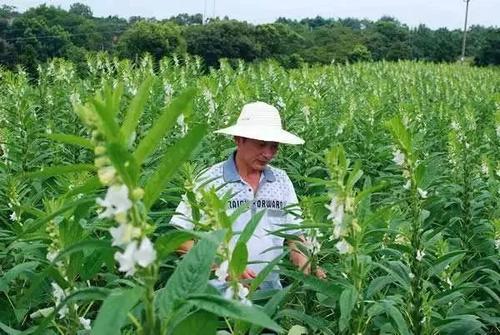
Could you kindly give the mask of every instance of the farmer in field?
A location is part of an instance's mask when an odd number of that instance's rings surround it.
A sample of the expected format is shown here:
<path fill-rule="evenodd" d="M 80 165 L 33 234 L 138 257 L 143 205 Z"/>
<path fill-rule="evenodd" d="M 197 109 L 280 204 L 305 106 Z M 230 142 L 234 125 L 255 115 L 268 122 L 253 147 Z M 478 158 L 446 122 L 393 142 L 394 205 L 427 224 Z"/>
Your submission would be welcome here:
<path fill-rule="evenodd" d="M 216 187 L 219 197 L 229 192 L 234 195 L 228 202 L 228 214 L 242 206 L 248 206 L 248 210 L 239 216 L 233 227 L 233 231 L 241 232 L 252 216 L 263 209 L 265 213 L 247 244 L 249 262 L 257 262 L 249 264 L 241 277 L 251 280 L 271 261 L 282 253 L 284 238 L 268 233 L 275 231 L 287 224 L 297 224 L 301 221 L 299 215 L 293 215 L 286 211 L 287 207 L 299 203 L 292 183 L 284 171 L 268 165 L 277 153 L 279 144 L 303 144 L 304 140 L 282 129 L 280 114 L 276 108 L 263 102 L 245 104 L 235 125 L 215 131 L 218 133 L 234 136 L 236 150 L 224 161 L 213 166 L 203 174 L 203 180 L 212 180 L 206 187 Z M 171 222 L 175 225 L 187 229 L 192 229 L 191 210 L 186 202 L 181 201 Z M 308 258 L 297 249 L 294 241 L 288 241 L 291 251 L 290 256 L 292 262 L 306 273 L 309 273 Z M 277 289 L 282 288 L 278 273 L 272 272 L 261 285 L 261 289 Z M 181 246 L 182 251 L 187 252 L 193 246 L 193 241 L 188 241 Z M 302 240 L 301 232 L 289 230 L 285 233 L 296 235 Z M 324 279 L 325 273 L 319 268 L 315 275 Z M 212 283 L 216 286 L 224 283 Z"/>

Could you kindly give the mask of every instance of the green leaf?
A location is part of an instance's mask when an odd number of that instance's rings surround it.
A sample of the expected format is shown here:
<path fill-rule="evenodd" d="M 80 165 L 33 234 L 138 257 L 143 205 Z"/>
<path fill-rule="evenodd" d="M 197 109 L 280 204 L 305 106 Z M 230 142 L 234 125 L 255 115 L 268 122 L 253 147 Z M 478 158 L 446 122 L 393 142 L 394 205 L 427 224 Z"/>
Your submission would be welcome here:
<path fill-rule="evenodd" d="M 292 286 L 291 285 L 279 291 L 275 294 L 274 294 L 264 306 L 264 309 L 263 307 L 265 313 L 270 316 L 274 315 L 277 310 L 284 299 L 289 292 Z M 251 327 L 249 335 L 255 335 L 260 334 L 262 328 L 255 325 Z"/>
<path fill-rule="evenodd" d="M 177 250 L 180 245 L 185 242 L 194 238 L 190 232 L 178 230 L 173 230 L 159 237 L 155 242 L 155 249 L 158 254 L 158 259 L 162 260 L 165 257 L 171 253 Z"/>
<path fill-rule="evenodd" d="M 89 140 L 85 138 L 78 136 L 69 134 L 57 133 L 55 134 L 47 134 L 46 137 L 52 140 L 62 143 L 79 146 L 85 148 L 92 150 L 94 149 L 94 144 Z"/>
<path fill-rule="evenodd" d="M 482 330 L 484 326 L 482 322 L 478 320 L 478 316 L 474 315 L 464 314 L 466 315 L 456 315 L 449 317 L 436 327 L 440 334 L 448 334 L 452 335 L 459 334 L 474 334 L 483 333 Z"/>
<path fill-rule="evenodd" d="M 388 126 L 394 138 L 403 149 L 406 152 L 411 152 L 411 139 L 410 135 L 399 116 L 394 116 L 391 120 L 387 122 L 387 126 Z"/>
<path fill-rule="evenodd" d="M 407 325 L 401 313 L 393 304 L 386 301 L 384 301 L 383 304 L 384 308 L 386 312 L 392 319 L 396 324 L 397 328 L 397 333 L 403 335 L 410 335 Z"/>
<path fill-rule="evenodd" d="M 231 261 L 229 265 L 230 273 L 233 278 L 239 278 L 241 274 L 245 271 L 247 265 L 248 257 L 248 252 L 246 244 L 238 241 L 233 252 L 231 257 Z"/>
<path fill-rule="evenodd" d="M 267 264 L 258 274 L 251 282 L 249 291 L 254 292 L 267 277 L 275 268 L 276 266 L 287 253 L 283 253 L 277 257 Z"/>
<path fill-rule="evenodd" d="M 64 257 L 68 256 L 76 252 L 82 251 L 86 251 L 99 249 L 103 249 L 114 250 L 111 246 L 109 241 L 105 240 L 83 240 L 85 241 L 78 242 L 62 250 L 53 261 L 52 263 L 55 264 Z"/>
<path fill-rule="evenodd" d="M 123 326 L 126 320 L 128 312 L 136 305 L 143 293 L 142 287 L 135 287 L 130 289 L 122 289 L 111 292 L 107 298 L 104 301 L 99 311 L 91 331 L 91 335 L 100 335 L 104 334 L 109 335 L 119 335 L 121 327 Z"/>
<path fill-rule="evenodd" d="M 41 178 L 56 176 L 63 174 L 76 172 L 89 171 L 95 171 L 96 167 L 91 164 L 72 164 L 74 165 L 55 166 L 47 167 L 43 167 L 40 171 L 26 172 L 21 175 L 31 178 L 36 178 L 43 177 Z"/>
<path fill-rule="evenodd" d="M 132 155 L 129 152 L 123 144 L 116 142 L 109 142 L 107 145 L 107 152 L 108 156 L 116 169 L 118 173 L 122 178 L 125 183 L 130 187 L 134 187 L 137 183 L 139 176 L 139 166 Z"/>
<path fill-rule="evenodd" d="M 193 127 L 185 137 L 180 140 L 164 154 L 155 173 L 150 178 L 144 189 L 144 203 L 147 209 L 151 207 L 160 195 L 164 187 L 178 169 L 189 157 L 194 150 L 198 145 L 205 134 L 207 128 L 203 125 L 198 125 Z"/>
<path fill-rule="evenodd" d="M 265 212 L 266 211 L 262 210 L 251 217 L 251 218 L 245 226 L 245 227 L 240 235 L 238 239 L 238 243 L 242 243 L 246 244 L 249 240 L 253 234 L 255 230 L 263 216 L 264 216 Z"/>
<path fill-rule="evenodd" d="M 70 197 L 77 194 L 84 193 L 89 193 L 94 191 L 102 187 L 102 185 L 100 182 L 98 177 L 93 177 L 89 179 L 85 182 L 85 183 L 70 190 L 65 194 L 63 195 L 66 197 Z"/>
<path fill-rule="evenodd" d="M 355 306 L 358 297 L 358 293 L 356 289 L 352 286 L 345 289 L 342 293 L 339 300 L 340 308 L 341 316 L 340 314 L 339 327 L 340 331 L 344 331 L 349 325 L 351 318 L 351 313 Z"/>
<path fill-rule="evenodd" d="M 63 206 L 57 210 L 43 217 L 38 219 L 34 222 L 29 227 L 24 230 L 20 236 L 20 238 L 27 234 L 34 232 L 38 229 L 45 223 L 59 215 L 60 215 L 80 205 L 85 204 L 95 204 L 95 198 L 84 198 L 74 201 L 70 202 Z"/>
<path fill-rule="evenodd" d="M 172 333 L 172 335 L 200 334 L 209 335 L 215 335 L 217 331 L 218 321 L 217 316 L 209 312 L 202 310 L 196 312 L 191 314 L 185 319 L 179 323 Z"/>
<path fill-rule="evenodd" d="M 374 294 L 378 293 L 381 290 L 386 286 L 392 283 L 394 279 L 390 276 L 381 276 L 373 279 L 368 286 L 366 294 L 366 298 L 372 298 Z"/>
<path fill-rule="evenodd" d="M 147 101 L 149 97 L 149 92 L 155 79 L 151 76 L 148 76 L 138 89 L 137 93 L 131 102 L 128 109 L 124 120 L 121 128 L 121 132 L 124 139 L 128 142 L 128 140 L 136 128 Z"/>
<path fill-rule="evenodd" d="M 247 322 L 273 330 L 280 333 L 282 330 L 278 324 L 277 324 L 257 306 L 249 306 L 233 300 L 229 300 L 219 296 L 203 294 L 197 295 L 190 295 L 187 301 L 194 306 L 223 317 L 227 317 Z"/>
<path fill-rule="evenodd" d="M 75 302 L 88 301 L 101 300 L 105 300 L 110 294 L 111 290 L 101 287 L 87 287 L 73 292 L 65 298 L 64 303 L 67 304 Z"/>
<path fill-rule="evenodd" d="M 12 328 L 8 326 L 1 322 L 0 323 L 0 329 L 6 333 L 8 335 L 20 335 L 22 332 L 18 330 Z"/>
<path fill-rule="evenodd" d="M 336 298 L 340 295 L 342 291 L 342 287 L 337 283 L 329 281 L 322 280 L 314 276 L 307 275 L 299 271 L 293 271 L 285 270 L 281 272 L 282 274 L 288 276 L 304 283 L 304 288 L 309 289 L 322 294 L 328 297 L 332 298 Z"/>
<path fill-rule="evenodd" d="M 25 273 L 33 273 L 38 266 L 39 262 L 34 261 L 30 261 L 16 265 L 3 274 L 0 280 L 0 291 L 8 292 L 9 284 L 15 279 L 21 275 Z"/>
<path fill-rule="evenodd" d="M 94 109 L 100 120 L 101 129 L 107 139 L 116 142 L 123 143 L 123 139 L 120 138 L 120 129 L 117 124 L 115 120 L 116 112 L 114 106 L 109 101 L 105 102 L 100 101 L 94 97 L 91 101 L 94 106 Z"/>
<path fill-rule="evenodd" d="M 201 293 L 205 291 L 214 259 L 216 254 L 217 249 L 224 235 L 225 231 L 217 231 L 211 234 L 211 237 L 216 239 L 217 243 L 214 243 L 212 239 L 203 239 L 196 243 L 190 251 L 177 266 L 174 272 L 169 279 L 165 287 L 157 292 L 157 298 L 156 300 L 159 305 L 160 317 L 168 317 L 174 308 L 176 304 L 187 298 L 189 294 Z"/>
<path fill-rule="evenodd" d="M 467 251 L 463 251 L 459 250 L 457 251 L 453 251 L 446 254 L 440 257 L 435 261 L 433 266 L 429 268 L 428 273 L 429 276 L 437 275 L 438 274 L 442 272 L 443 272 L 447 265 L 452 264 L 450 263 L 456 262 L 463 258 Z"/>
<path fill-rule="evenodd" d="M 134 154 L 134 156 L 139 166 L 143 163 L 146 158 L 154 151 L 156 147 L 174 126 L 178 117 L 181 113 L 188 114 L 192 107 L 192 103 L 195 93 L 195 89 L 189 89 L 185 91 L 172 101 L 159 118 L 155 121 L 154 125 L 139 144 Z"/>

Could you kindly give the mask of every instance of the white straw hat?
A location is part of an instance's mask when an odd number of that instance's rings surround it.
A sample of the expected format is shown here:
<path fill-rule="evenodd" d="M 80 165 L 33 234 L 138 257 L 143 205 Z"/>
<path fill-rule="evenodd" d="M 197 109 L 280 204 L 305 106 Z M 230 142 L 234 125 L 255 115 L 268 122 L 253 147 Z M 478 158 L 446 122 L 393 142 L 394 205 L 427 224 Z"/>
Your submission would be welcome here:
<path fill-rule="evenodd" d="M 284 130 L 282 127 L 281 120 L 278 110 L 274 107 L 266 103 L 257 101 L 251 103 L 245 104 L 235 125 L 214 131 L 218 133 L 224 134 L 272 142 L 277 142 L 287 144 L 303 144 L 304 140 L 293 134 Z"/>

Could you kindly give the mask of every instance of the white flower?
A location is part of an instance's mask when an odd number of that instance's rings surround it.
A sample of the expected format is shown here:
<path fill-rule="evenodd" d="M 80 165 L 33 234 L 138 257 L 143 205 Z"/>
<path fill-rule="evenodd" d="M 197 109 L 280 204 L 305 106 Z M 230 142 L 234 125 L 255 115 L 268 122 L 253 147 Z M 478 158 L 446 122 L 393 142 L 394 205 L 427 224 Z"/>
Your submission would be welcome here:
<path fill-rule="evenodd" d="M 217 269 L 216 268 L 215 274 L 219 281 L 226 281 L 227 275 L 228 277 L 228 268 L 229 264 L 227 260 L 226 260 L 222 262 Z"/>
<path fill-rule="evenodd" d="M 424 251 L 423 250 L 421 251 L 422 250 L 417 250 L 416 260 L 418 261 L 422 261 L 423 257 L 426 255 Z"/>
<path fill-rule="evenodd" d="M 489 168 L 487 162 L 483 161 L 481 165 L 481 171 L 484 175 L 488 175 L 489 173 Z"/>
<path fill-rule="evenodd" d="M 156 260 L 156 252 L 149 238 L 145 237 L 142 241 L 140 245 L 138 250 L 135 252 L 134 257 L 135 261 L 142 267 L 146 267 L 148 266 Z"/>
<path fill-rule="evenodd" d="M 124 276 L 130 276 L 134 274 L 136 270 L 136 263 L 142 267 L 146 267 L 156 260 L 156 252 L 150 240 L 145 236 L 140 245 L 138 249 L 137 245 L 137 241 L 133 241 L 128 244 L 124 252 L 116 252 L 114 256 L 115 260 L 120 263 L 119 271 L 126 272 Z"/>
<path fill-rule="evenodd" d="M 55 307 L 48 307 L 36 311 L 30 314 L 30 318 L 33 319 L 35 319 L 41 317 L 47 317 L 53 312 L 54 308 Z"/>
<path fill-rule="evenodd" d="M 140 237 L 141 233 L 141 229 L 133 226 L 133 225 L 125 223 L 121 223 L 118 227 L 113 227 L 108 230 L 112 236 L 112 246 L 120 246 L 128 244 L 134 238 Z"/>
<path fill-rule="evenodd" d="M 409 190 L 411 186 L 411 182 L 412 181 L 408 180 L 403 187 L 404 189 Z"/>
<path fill-rule="evenodd" d="M 414 279 L 415 277 L 415 275 L 411 272 L 410 271 L 409 276 L 410 279 Z"/>
<path fill-rule="evenodd" d="M 58 253 L 57 251 L 52 250 L 48 252 L 46 256 L 47 260 L 51 261 L 49 262 L 55 261 L 53 260 L 57 257 Z"/>
<path fill-rule="evenodd" d="M 335 223 L 338 224 L 342 223 L 344 215 L 344 204 L 337 197 L 333 197 L 330 203 L 326 208 L 329 209 L 330 213 L 327 218 L 327 219 L 331 220 Z"/>
<path fill-rule="evenodd" d="M 172 96 L 172 95 L 174 91 L 172 85 L 168 83 L 167 82 L 164 86 L 164 89 L 165 95 L 169 97 Z"/>
<path fill-rule="evenodd" d="M 403 153 L 398 149 L 393 151 L 393 161 L 396 165 L 401 166 L 403 166 L 405 161 L 405 157 L 404 153 Z"/>
<path fill-rule="evenodd" d="M 64 290 L 56 283 L 52 281 L 51 285 L 53 289 L 53 295 L 55 300 L 56 306 L 57 306 L 63 301 L 66 296 L 66 294 Z M 59 318 L 61 319 L 66 315 L 69 310 L 67 304 L 58 311 Z"/>
<path fill-rule="evenodd" d="M 459 125 L 456 121 L 452 121 L 451 126 L 452 129 L 457 131 L 460 130 L 460 126 Z"/>
<path fill-rule="evenodd" d="M 500 249 L 500 239 L 496 239 L 495 242 L 495 249 Z"/>
<path fill-rule="evenodd" d="M 108 218 L 120 213 L 124 213 L 132 207 L 132 203 L 128 197 L 128 189 L 126 185 L 114 185 L 109 187 L 106 194 L 105 199 L 97 198 L 96 202 L 101 206 L 105 207 L 105 210 L 99 214 L 99 218 Z"/>
<path fill-rule="evenodd" d="M 79 321 L 81 325 L 82 325 L 85 330 L 91 330 L 90 324 L 91 320 L 90 319 L 86 319 L 83 317 L 79 317 Z"/>
<path fill-rule="evenodd" d="M 116 169 L 112 166 L 104 166 L 106 167 L 99 168 L 98 171 L 98 177 L 101 183 L 105 185 L 109 185 L 112 182 L 116 175 Z"/>
<path fill-rule="evenodd" d="M 449 277 L 447 277 L 446 280 L 446 282 L 449 286 L 451 289 L 453 287 L 453 283 L 451 281 Z"/>
<path fill-rule="evenodd" d="M 13 221 L 17 221 L 17 217 L 18 218 L 16 213 L 14 212 L 12 212 L 10 216 L 10 220 Z"/>
<path fill-rule="evenodd" d="M 306 236 L 304 241 L 303 242 L 304 246 L 307 248 L 310 253 L 315 253 L 319 252 L 321 248 L 321 244 L 320 243 L 315 236 Z"/>
<path fill-rule="evenodd" d="M 241 302 L 247 305 L 251 305 L 251 301 L 246 298 L 249 293 L 249 289 L 244 286 L 240 283 L 237 283 L 237 288 L 236 297 L 235 297 L 235 293 L 232 286 L 229 286 L 224 293 L 224 298 L 229 300 L 235 298 Z"/>
<path fill-rule="evenodd" d="M 427 191 L 422 190 L 421 188 L 417 188 L 417 190 L 422 199 L 426 199 L 428 195 Z"/>
<path fill-rule="evenodd" d="M 348 232 L 348 227 L 342 222 L 338 223 L 335 223 L 334 226 L 333 233 L 333 237 L 334 239 L 338 239 L 342 237 L 347 236 Z"/>
<path fill-rule="evenodd" d="M 125 276 L 130 276 L 134 274 L 136 270 L 135 267 L 135 261 L 134 256 L 137 250 L 137 241 L 132 241 L 127 247 L 123 253 L 119 252 L 115 252 L 114 259 L 120 264 L 119 271 L 126 272 Z"/>
<path fill-rule="evenodd" d="M 339 253 L 339 254 L 343 254 L 350 253 L 352 250 L 352 246 L 344 239 L 342 239 L 342 240 L 336 243 L 335 247 L 338 249 Z"/>

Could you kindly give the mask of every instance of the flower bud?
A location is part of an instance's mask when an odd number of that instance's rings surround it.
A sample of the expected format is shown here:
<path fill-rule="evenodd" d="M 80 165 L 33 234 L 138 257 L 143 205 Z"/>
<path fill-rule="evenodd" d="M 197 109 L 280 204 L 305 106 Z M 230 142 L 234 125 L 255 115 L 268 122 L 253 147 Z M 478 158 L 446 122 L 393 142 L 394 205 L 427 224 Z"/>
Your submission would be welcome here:
<path fill-rule="evenodd" d="M 144 189 L 140 187 L 138 187 L 134 189 L 132 193 L 132 199 L 135 200 L 141 200 L 143 198 L 144 194 Z"/>
<path fill-rule="evenodd" d="M 94 163 L 97 168 L 101 168 L 106 166 L 109 165 L 110 161 L 109 161 L 108 157 L 104 156 L 100 157 L 97 157 L 94 161 Z"/>
<path fill-rule="evenodd" d="M 95 155 L 99 155 L 98 156 L 102 155 L 106 153 L 106 148 L 104 146 L 98 145 L 100 146 L 96 146 L 94 150 Z"/>

